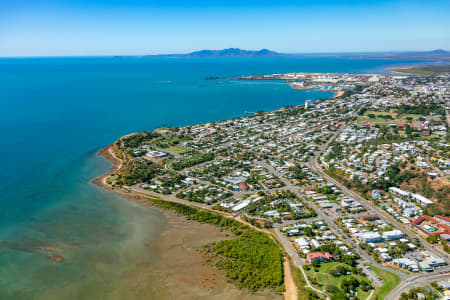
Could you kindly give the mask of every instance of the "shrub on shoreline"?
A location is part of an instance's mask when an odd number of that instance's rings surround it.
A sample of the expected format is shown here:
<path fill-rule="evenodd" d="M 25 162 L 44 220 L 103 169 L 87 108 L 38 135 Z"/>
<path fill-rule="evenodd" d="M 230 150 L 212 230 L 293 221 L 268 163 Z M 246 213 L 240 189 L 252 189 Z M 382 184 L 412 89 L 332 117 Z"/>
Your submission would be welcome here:
<path fill-rule="evenodd" d="M 219 214 L 183 204 L 167 201 L 155 198 L 149 198 L 149 200 L 159 207 L 171 210 L 178 214 L 185 216 L 187 219 L 214 225 L 223 229 L 228 229 L 238 236 L 232 239 L 218 242 L 205 246 L 205 253 L 214 259 L 217 268 L 225 270 L 227 279 L 237 284 L 239 288 L 246 288 L 252 291 L 256 291 L 260 289 L 270 288 L 277 292 L 284 292 L 283 266 L 284 254 L 278 245 L 265 233 L 257 231 L 231 218 L 228 218 Z"/>

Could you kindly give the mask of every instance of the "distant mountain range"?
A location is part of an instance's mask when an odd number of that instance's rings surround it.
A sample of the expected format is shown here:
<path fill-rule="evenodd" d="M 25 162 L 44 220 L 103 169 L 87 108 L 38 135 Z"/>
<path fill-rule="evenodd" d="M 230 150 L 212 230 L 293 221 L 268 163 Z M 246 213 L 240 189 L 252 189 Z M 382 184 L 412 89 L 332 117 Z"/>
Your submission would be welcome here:
<path fill-rule="evenodd" d="M 245 50 L 237 48 L 227 48 L 229 49 L 215 50 L 202 50 L 184 54 L 172 54 L 152 55 L 149 56 L 170 57 L 197 57 L 201 58 L 208 57 L 271 57 L 288 56 L 291 54 L 284 54 L 273 51 L 267 49 L 255 50 Z"/>
<path fill-rule="evenodd" d="M 295 53 L 281 53 L 266 49 L 256 50 L 245 50 L 237 48 L 227 48 L 229 49 L 215 50 L 203 50 L 182 54 L 171 54 L 149 55 L 146 56 L 159 57 L 199 58 L 214 57 L 335 57 L 358 58 L 382 58 L 391 59 L 438 60 L 450 61 L 450 52 L 442 49 L 427 51 L 389 52 L 377 52 L 345 53 L 313 53 L 309 54 Z"/>
<path fill-rule="evenodd" d="M 188 53 L 178 54 L 168 54 L 144 55 L 147 57 L 213 57 L 335 57 L 358 58 L 376 58 L 397 59 L 420 60 L 435 60 L 448 62 L 450 59 L 450 51 L 440 49 L 429 51 L 415 51 L 393 52 L 371 52 L 337 53 L 281 53 L 266 49 L 256 50 L 245 50 L 237 48 L 227 48 L 229 49 L 215 50 L 202 50 Z"/>

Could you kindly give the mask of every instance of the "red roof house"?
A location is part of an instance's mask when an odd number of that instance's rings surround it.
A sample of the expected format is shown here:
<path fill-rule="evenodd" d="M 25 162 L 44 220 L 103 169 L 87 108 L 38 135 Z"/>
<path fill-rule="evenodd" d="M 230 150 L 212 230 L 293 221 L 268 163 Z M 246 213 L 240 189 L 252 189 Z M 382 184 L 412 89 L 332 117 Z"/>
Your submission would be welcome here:
<path fill-rule="evenodd" d="M 323 253 L 319 252 L 312 252 L 306 254 L 310 262 L 315 261 L 321 262 L 324 261 L 332 259 L 332 255 L 331 254 L 327 252 Z"/>

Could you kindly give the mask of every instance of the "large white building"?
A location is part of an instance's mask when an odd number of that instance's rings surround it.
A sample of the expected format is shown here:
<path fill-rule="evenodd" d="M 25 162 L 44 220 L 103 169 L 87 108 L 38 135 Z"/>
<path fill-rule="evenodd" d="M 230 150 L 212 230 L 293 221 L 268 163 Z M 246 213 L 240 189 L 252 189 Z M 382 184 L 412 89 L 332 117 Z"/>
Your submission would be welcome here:
<path fill-rule="evenodd" d="M 433 201 L 419 194 L 411 194 L 411 197 L 420 204 L 424 206 L 428 206 L 434 203 L 433 202 Z"/>
<path fill-rule="evenodd" d="M 374 243 L 383 241 L 383 239 L 378 232 L 364 232 L 357 235 L 359 239 L 363 242 L 370 243 Z"/>
<path fill-rule="evenodd" d="M 402 238 L 404 234 L 399 230 L 391 230 L 393 231 L 389 231 L 383 232 L 382 236 L 384 240 L 388 241 L 401 239 Z"/>
<path fill-rule="evenodd" d="M 232 208 L 233 211 L 235 212 L 240 210 L 244 208 L 250 204 L 251 202 L 251 200 L 245 200 L 243 201 L 237 205 Z"/>
<path fill-rule="evenodd" d="M 428 206 L 434 203 L 433 202 L 433 201 L 419 194 L 409 193 L 411 192 L 404 191 L 396 187 L 390 187 L 389 190 L 389 192 L 407 198 L 411 198 L 415 200 L 418 203 L 424 206 Z"/>
<path fill-rule="evenodd" d="M 393 193 L 406 198 L 410 198 L 411 194 L 411 193 L 404 191 L 396 187 L 390 187 L 389 190 L 389 192 Z"/>

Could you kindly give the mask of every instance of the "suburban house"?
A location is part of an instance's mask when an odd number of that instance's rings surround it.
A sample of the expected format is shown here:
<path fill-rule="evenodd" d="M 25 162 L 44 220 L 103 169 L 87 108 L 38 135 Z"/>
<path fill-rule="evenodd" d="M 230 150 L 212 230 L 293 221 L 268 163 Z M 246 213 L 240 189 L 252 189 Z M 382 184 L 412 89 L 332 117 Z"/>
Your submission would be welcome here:
<path fill-rule="evenodd" d="M 327 261 L 332 259 L 332 255 L 331 254 L 327 252 L 323 253 L 319 252 L 312 252 L 306 254 L 309 261 L 311 262 L 316 261 L 320 262 Z"/>

